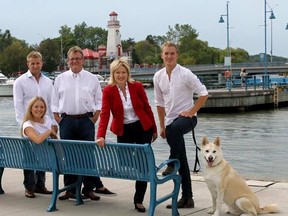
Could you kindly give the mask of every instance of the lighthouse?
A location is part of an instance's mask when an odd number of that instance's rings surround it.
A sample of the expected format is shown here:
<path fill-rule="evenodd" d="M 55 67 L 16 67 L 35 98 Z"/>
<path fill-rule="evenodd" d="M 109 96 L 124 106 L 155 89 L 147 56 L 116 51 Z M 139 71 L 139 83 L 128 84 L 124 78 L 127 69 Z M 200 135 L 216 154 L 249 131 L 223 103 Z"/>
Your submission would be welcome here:
<path fill-rule="evenodd" d="M 120 35 L 120 23 L 117 19 L 118 14 L 114 11 L 109 14 L 110 18 L 110 19 L 108 22 L 108 31 L 107 46 L 106 55 L 108 59 L 117 59 L 122 56 L 121 33 Z"/>

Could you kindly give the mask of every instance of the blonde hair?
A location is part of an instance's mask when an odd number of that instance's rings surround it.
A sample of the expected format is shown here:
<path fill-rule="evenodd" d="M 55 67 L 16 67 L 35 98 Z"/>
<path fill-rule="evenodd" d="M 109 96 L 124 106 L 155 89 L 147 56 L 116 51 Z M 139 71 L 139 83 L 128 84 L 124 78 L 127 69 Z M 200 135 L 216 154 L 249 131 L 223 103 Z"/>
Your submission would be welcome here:
<path fill-rule="evenodd" d="M 131 78 L 131 73 L 129 64 L 126 58 L 122 57 L 121 58 L 113 61 L 110 65 L 110 76 L 108 84 L 111 85 L 115 85 L 116 83 L 114 76 L 114 73 L 122 66 L 126 69 L 128 76 L 127 82 L 131 82 L 135 81 Z"/>
<path fill-rule="evenodd" d="M 84 56 L 83 52 L 81 48 L 77 46 L 73 46 L 75 47 L 72 47 L 68 50 L 67 55 L 69 59 L 70 54 L 73 53 L 80 53 L 82 58 L 84 57 Z"/>
<path fill-rule="evenodd" d="M 42 101 L 44 104 L 45 112 L 44 110 L 43 116 L 41 116 L 42 119 L 45 115 L 47 110 L 47 106 L 45 101 L 42 97 L 38 96 L 34 97 L 30 100 L 30 101 L 28 105 L 27 110 L 23 119 L 23 121 L 21 127 L 21 132 L 20 130 L 21 136 L 23 136 L 22 132 L 23 128 L 23 125 L 26 121 L 31 120 L 29 121 L 34 121 L 34 117 L 32 113 L 32 108 L 34 104 L 38 101 Z"/>
<path fill-rule="evenodd" d="M 28 63 L 29 59 L 34 58 L 39 58 L 42 62 L 42 54 L 40 52 L 36 51 L 31 51 L 27 56 L 26 58 Z"/>
<path fill-rule="evenodd" d="M 178 50 L 178 46 L 174 43 L 170 41 L 168 41 L 164 43 L 161 47 L 161 51 L 163 52 L 164 48 L 167 47 L 174 47 L 175 48 L 177 53 L 180 52 Z"/>

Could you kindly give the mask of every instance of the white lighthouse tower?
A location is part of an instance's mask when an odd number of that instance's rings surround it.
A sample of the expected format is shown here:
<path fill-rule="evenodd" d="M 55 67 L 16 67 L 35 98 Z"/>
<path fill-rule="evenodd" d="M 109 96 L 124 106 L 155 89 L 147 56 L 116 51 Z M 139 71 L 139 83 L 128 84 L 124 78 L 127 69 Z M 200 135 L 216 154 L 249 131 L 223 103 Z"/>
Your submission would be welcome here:
<path fill-rule="evenodd" d="M 118 14 L 117 13 L 113 11 L 113 12 L 109 14 L 110 18 L 110 19 L 108 22 L 108 31 L 107 46 L 106 55 L 108 59 L 117 59 L 122 56 L 122 50 L 120 29 L 120 23 L 117 19 Z"/>

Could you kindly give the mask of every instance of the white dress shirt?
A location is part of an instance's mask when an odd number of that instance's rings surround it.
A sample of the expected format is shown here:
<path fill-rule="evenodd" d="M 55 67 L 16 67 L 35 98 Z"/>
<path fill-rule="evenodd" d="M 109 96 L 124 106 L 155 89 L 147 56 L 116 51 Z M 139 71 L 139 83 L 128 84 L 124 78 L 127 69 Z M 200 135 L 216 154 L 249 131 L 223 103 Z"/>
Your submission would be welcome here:
<path fill-rule="evenodd" d="M 101 110 L 102 100 L 102 90 L 97 76 L 83 69 L 78 73 L 74 73 L 70 70 L 67 71 L 57 76 L 54 83 L 54 89 L 52 99 L 52 109 L 53 113 L 59 113 L 61 114 L 65 113 L 68 115 L 75 115 L 84 114 L 88 112 L 93 112 L 94 114 L 97 110 Z"/>
<path fill-rule="evenodd" d="M 51 108 L 51 101 L 53 89 L 53 85 L 52 80 L 51 80 L 47 77 L 45 75 L 41 74 L 39 81 L 38 83 L 35 78 L 31 73 L 29 70 L 27 72 L 16 79 L 13 85 L 13 96 L 15 112 L 16 116 L 16 120 L 19 125 L 22 125 L 22 123 L 26 110 L 31 99 L 36 96 L 40 96 L 45 100 L 47 107 L 47 112 L 46 114 L 53 120 L 53 124 L 57 125 L 56 120 L 55 122 L 54 117 Z"/>
<path fill-rule="evenodd" d="M 165 118 L 165 126 L 169 125 L 178 117 L 181 112 L 191 110 L 194 105 L 193 95 L 195 93 L 200 96 L 205 96 L 209 94 L 206 88 L 200 81 L 195 74 L 194 74 L 188 69 L 177 64 L 173 70 L 170 77 L 170 81 L 167 73 L 165 68 L 162 69 L 156 72 L 153 79 L 154 85 L 154 92 L 155 102 L 156 106 L 164 107 L 166 115 Z"/>
<path fill-rule="evenodd" d="M 119 87 L 117 85 L 120 96 L 120 97 L 122 101 L 124 112 L 124 124 L 128 124 L 133 123 L 139 120 L 139 119 L 134 110 L 131 99 L 130 94 L 127 83 L 125 85 L 125 89 L 126 97 L 124 97 L 123 93 Z"/>

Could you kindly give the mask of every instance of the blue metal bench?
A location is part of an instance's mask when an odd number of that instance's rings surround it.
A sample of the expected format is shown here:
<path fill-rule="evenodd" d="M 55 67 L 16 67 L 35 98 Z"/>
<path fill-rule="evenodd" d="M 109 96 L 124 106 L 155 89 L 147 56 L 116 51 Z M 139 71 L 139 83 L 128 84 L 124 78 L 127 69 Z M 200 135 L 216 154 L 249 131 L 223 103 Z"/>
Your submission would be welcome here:
<path fill-rule="evenodd" d="M 96 176 L 132 180 L 138 180 L 150 182 L 150 202 L 148 215 L 153 216 L 155 211 L 156 206 L 171 198 L 172 198 L 172 215 L 178 215 L 177 202 L 180 187 L 181 177 L 177 173 L 180 165 L 178 160 L 168 160 L 156 167 L 154 155 L 151 145 L 147 144 L 142 145 L 136 144 L 110 143 L 106 143 L 105 147 L 101 148 L 94 143 L 96 142 L 83 141 L 61 140 L 49 140 L 49 143 L 54 147 L 57 160 L 57 169 L 53 170 L 53 193 L 48 211 L 52 211 L 56 210 L 56 204 L 58 195 L 69 188 L 76 187 L 76 205 L 83 204 L 83 202 L 80 195 L 83 176 Z M 72 185 L 59 189 L 59 174 L 70 174 L 79 175 L 78 182 Z M 157 199 L 157 186 L 171 180 L 174 182 L 174 186 L 168 194 Z M 170 162 L 174 162 L 175 166 L 174 172 L 170 175 L 164 176 L 157 175 L 158 171 Z"/>
<path fill-rule="evenodd" d="M 66 140 L 47 140 L 40 145 L 35 144 L 27 139 L 23 138 L 0 137 L 0 194 L 4 192 L 1 184 L 4 167 L 11 168 L 37 170 L 53 173 L 53 192 L 48 209 L 49 212 L 57 210 L 56 205 L 58 195 L 62 192 L 75 187 L 76 189 L 76 205 L 83 204 L 80 193 L 83 176 L 94 176 L 114 178 L 119 179 L 138 180 L 150 182 L 150 202 L 148 215 L 153 216 L 157 205 L 169 199 L 172 199 L 172 216 L 178 215 L 177 202 L 180 187 L 181 177 L 176 173 L 179 169 L 180 165 L 178 160 L 167 160 L 156 167 L 154 155 L 151 145 L 147 144 L 141 145 L 133 144 L 111 143 L 106 143 L 105 148 L 100 148 L 95 142 Z M 77 183 L 59 189 L 59 174 L 70 174 L 79 175 Z M 165 195 L 157 199 L 157 186 L 171 180 L 175 186 Z M 157 175 L 158 171 L 170 162 L 173 162 L 175 167 L 174 172 L 166 176 Z"/>
<path fill-rule="evenodd" d="M 52 164 L 55 160 L 55 156 L 54 151 L 51 147 L 48 147 L 48 142 L 46 141 L 40 145 L 35 144 L 29 140 L 24 138 L 0 137 L 0 194 L 4 194 L 4 191 L 2 187 L 2 178 L 4 167 L 11 168 L 23 169 L 43 171 L 48 172 L 52 172 Z"/>

